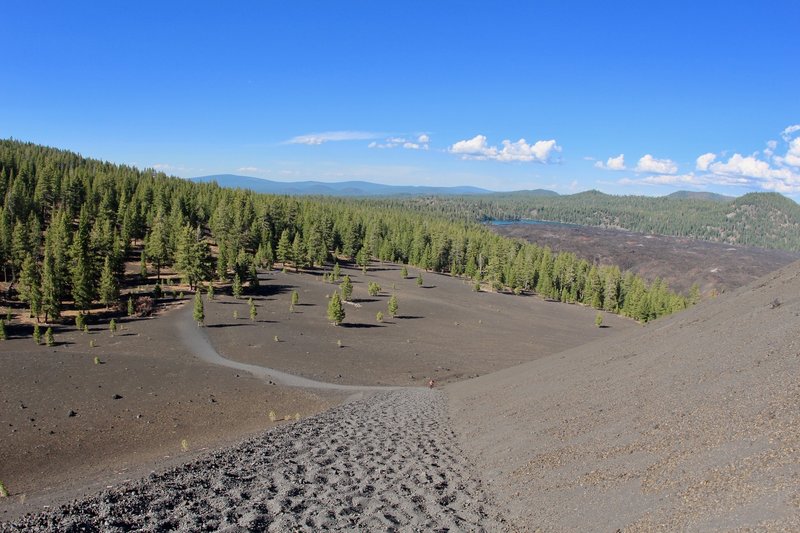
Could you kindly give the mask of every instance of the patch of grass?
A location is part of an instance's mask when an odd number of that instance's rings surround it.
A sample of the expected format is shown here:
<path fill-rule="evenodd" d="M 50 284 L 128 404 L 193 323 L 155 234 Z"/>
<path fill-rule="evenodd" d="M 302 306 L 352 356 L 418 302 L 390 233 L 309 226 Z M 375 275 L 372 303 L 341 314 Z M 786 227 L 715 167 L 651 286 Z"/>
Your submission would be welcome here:
<path fill-rule="evenodd" d="M 187 452 L 189 449 L 188 439 L 182 439 L 181 442 L 181 449 L 183 452 Z"/>
<path fill-rule="evenodd" d="M 277 418 L 277 416 L 274 410 L 270 410 L 268 414 L 268 416 L 271 422 L 275 422 Z"/>
<path fill-rule="evenodd" d="M 5 498 L 9 496 L 9 493 L 7 489 L 2 481 L 0 481 L 0 497 Z"/>
<path fill-rule="evenodd" d="M 101 364 L 100 358 L 96 356 L 95 356 L 93 360 L 94 365 L 98 365 Z"/>

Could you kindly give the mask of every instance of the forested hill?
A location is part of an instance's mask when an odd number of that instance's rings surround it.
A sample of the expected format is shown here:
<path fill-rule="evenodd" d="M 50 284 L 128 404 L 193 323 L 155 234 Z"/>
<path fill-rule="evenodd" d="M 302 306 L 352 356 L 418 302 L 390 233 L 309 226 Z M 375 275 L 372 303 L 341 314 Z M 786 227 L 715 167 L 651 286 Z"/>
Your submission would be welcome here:
<path fill-rule="evenodd" d="M 496 194 L 472 197 L 411 198 L 401 201 L 404 206 L 411 209 L 420 207 L 456 218 L 481 222 L 494 219 L 502 220 L 533 219 L 553 221 L 590 226 L 617 228 L 638 232 L 687 237 L 738 245 L 800 251 L 800 205 L 779 193 L 752 193 L 733 199 L 714 196 L 706 198 L 680 195 L 676 197 L 614 196 L 595 191 L 587 191 L 579 194 L 547 197 L 520 193 Z"/>
<path fill-rule="evenodd" d="M 26 303 L 31 317 L 57 320 L 66 308 L 84 313 L 98 306 L 113 307 L 121 301 L 121 287 L 148 283 L 145 272 L 155 273 L 161 283 L 161 269 L 170 265 L 192 289 L 213 281 L 225 287 L 254 289 L 258 282 L 257 271 L 277 263 L 294 268 L 330 268 L 337 259 L 354 261 L 366 269 L 372 259 L 407 263 L 425 269 L 471 278 L 476 289 L 489 287 L 521 293 L 534 293 L 557 300 L 580 303 L 646 321 L 685 307 L 691 300 L 674 293 L 659 279 L 651 283 L 613 266 L 597 266 L 570 253 L 556 253 L 547 248 L 502 237 L 478 224 L 453 220 L 418 207 L 416 212 L 360 200 L 274 196 L 195 183 L 154 172 L 88 159 L 70 152 L 9 140 L 0 140 L 0 258 L 5 296 Z M 125 262 L 138 262 L 142 276 L 125 275 Z"/>

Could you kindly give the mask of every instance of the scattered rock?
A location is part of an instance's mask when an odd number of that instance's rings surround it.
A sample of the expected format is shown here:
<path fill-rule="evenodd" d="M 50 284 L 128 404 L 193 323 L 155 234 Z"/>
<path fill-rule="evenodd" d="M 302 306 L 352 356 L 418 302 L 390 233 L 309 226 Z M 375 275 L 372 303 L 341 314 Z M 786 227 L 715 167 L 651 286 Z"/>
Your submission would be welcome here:
<path fill-rule="evenodd" d="M 74 417 L 78 414 L 73 410 L 69 410 L 67 414 L 68 417 Z"/>
<path fill-rule="evenodd" d="M 112 399 L 116 400 L 124 398 L 122 396 L 118 394 L 114 394 L 112 397 Z"/>

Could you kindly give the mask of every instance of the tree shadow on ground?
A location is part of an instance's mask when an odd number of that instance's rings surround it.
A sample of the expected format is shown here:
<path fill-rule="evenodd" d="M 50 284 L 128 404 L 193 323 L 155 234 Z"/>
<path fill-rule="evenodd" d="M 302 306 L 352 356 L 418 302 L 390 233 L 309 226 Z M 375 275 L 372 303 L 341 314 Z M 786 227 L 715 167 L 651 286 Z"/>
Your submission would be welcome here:
<path fill-rule="evenodd" d="M 378 299 L 374 298 L 355 298 L 350 301 L 353 303 L 369 303 L 379 301 Z"/>
<path fill-rule="evenodd" d="M 425 317 L 413 315 L 399 315 L 394 318 L 404 320 L 411 320 L 422 319 Z"/>
<path fill-rule="evenodd" d="M 356 323 L 343 323 L 339 326 L 348 329 L 361 329 L 380 328 L 385 326 L 378 324 Z"/>
<path fill-rule="evenodd" d="M 224 323 L 222 324 L 215 324 L 207 325 L 204 327 L 211 328 L 220 328 L 237 327 L 241 327 L 249 325 L 246 323 L 240 323 L 232 324 L 228 323 Z"/>

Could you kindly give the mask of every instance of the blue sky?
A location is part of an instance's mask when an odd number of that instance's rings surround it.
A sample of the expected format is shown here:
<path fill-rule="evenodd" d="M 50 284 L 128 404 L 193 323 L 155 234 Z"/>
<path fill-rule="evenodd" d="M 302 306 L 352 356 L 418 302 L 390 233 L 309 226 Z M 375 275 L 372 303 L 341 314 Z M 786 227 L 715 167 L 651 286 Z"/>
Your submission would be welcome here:
<path fill-rule="evenodd" d="M 158 169 L 184 177 L 221 173 L 235 173 L 286 181 L 359 179 L 396 184 L 474 185 L 496 190 L 547 188 L 564 193 L 594 188 L 621 194 L 666 194 L 678 189 L 708 190 L 731 194 L 773 189 L 800 198 L 800 64 L 800 3 L 795 1 L 753 2 L 381 2 L 221 2 L 44 2 L 5 0 L 3 8 L 3 80 L 0 84 L 0 135 L 75 150 L 87 156 Z"/>

